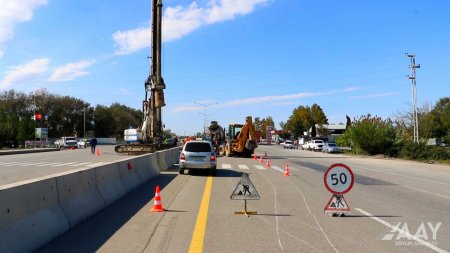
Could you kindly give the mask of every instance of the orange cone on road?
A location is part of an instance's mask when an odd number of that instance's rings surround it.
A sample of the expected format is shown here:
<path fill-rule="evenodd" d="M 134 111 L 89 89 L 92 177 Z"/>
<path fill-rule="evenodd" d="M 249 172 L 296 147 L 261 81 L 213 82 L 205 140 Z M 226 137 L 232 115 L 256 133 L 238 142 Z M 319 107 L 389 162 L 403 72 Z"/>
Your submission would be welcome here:
<path fill-rule="evenodd" d="M 285 166 L 284 176 L 291 176 L 289 169 L 289 166 L 287 162 Z"/>
<path fill-rule="evenodd" d="M 268 156 L 267 159 L 266 167 L 269 168 L 271 167 L 270 163 L 270 159 Z"/>
<path fill-rule="evenodd" d="M 95 156 L 99 156 L 100 155 L 100 151 L 99 148 L 96 148 L 95 154 L 97 155 Z"/>
<path fill-rule="evenodd" d="M 258 162 L 263 163 L 263 155 L 260 156 L 260 161 Z"/>
<path fill-rule="evenodd" d="M 160 193 L 160 191 L 159 184 L 156 188 L 155 196 L 154 201 L 154 205 L 152 209 L 150 210 L 153 212 L 163 212 L 164 210 L 162 206 L 161 198 Z"/>
<path fill-rule="evenodd" d="M 257 158 L 257 156 L 254 152 L 253 156 L 253 160 L 257 160 L 256 156 Z"/>

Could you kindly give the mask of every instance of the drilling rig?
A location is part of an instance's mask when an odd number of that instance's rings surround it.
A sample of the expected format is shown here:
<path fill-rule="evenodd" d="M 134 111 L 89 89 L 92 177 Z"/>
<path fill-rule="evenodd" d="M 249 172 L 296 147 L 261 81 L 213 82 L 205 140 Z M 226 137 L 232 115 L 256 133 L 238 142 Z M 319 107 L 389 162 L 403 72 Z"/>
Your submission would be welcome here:
<path fill-rule="evenodd" d="M 162 0 L 152 0 L 152 7 L 151 14 L 152 18 L 151 41 L 151 58 L 150 74 L 145 83 L 145 98 L 143 102 L 143 122 L 141 128 L 135 129 L 136 142 L 134 143 L 118 145 L 114 148 L 117 153 L 130 154 L 138 154 L 151 153 L 166 148 L 163 142 L 163 129 L 161 109 L 165 106 L 164 95 L 165 84 L 161 74 L 162 70 L 161 58 L 162 44 Z"/>

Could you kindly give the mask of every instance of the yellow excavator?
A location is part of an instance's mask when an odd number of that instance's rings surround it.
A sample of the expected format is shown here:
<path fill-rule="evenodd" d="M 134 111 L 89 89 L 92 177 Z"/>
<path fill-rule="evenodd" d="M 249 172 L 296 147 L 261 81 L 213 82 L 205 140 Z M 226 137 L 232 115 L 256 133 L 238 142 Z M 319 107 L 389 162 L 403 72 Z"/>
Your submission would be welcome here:
<path fill-rule="evenodd" d="M 229 157 L 234 155 L 238 155 L 246 157 L 251 157 L 254 151 L 257 146 L 255 134 L 255 128 L 252 122 L 252 117 L 247 115 L 246 119 L 246 123 L 244 125 L 240 124 L 230 124 L 228 128 L 227 139 L 224 149 L 226 157 Z"/>

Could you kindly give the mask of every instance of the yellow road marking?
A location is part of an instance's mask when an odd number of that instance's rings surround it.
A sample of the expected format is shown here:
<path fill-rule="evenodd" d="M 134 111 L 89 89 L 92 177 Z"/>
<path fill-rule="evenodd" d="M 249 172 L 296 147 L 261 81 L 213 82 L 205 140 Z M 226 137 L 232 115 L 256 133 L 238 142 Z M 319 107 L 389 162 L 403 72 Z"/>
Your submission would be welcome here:
<path fill-rule="evenodd" d="M 199 210 L 195 227 L 194 231 L 189 250 L 190 253 L 201 253 L 203 250 L 203 246 L 206 228 L 208 211 L 209 207 L 210 198 L 212 185 L 212 177 L 209 176 L 207 179 L 204 192 Z"/>

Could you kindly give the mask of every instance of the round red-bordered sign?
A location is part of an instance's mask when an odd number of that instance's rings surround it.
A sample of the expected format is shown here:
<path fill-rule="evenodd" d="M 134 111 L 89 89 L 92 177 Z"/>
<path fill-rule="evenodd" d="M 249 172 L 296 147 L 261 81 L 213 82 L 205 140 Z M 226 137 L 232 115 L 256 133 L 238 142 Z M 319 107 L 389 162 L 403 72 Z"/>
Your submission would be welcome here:
<path fill-rule="evenodd" d="M 324 175 L 324 183 L 328 191 L 329 191 L 333 194 L 339 195 L 344 194 L 348 192 L 352 189 L 354 182 L 354 175 L 351 169 L 346 165 L 341 163 L 337 163 L 330 166 L 326 171 Z"/>

